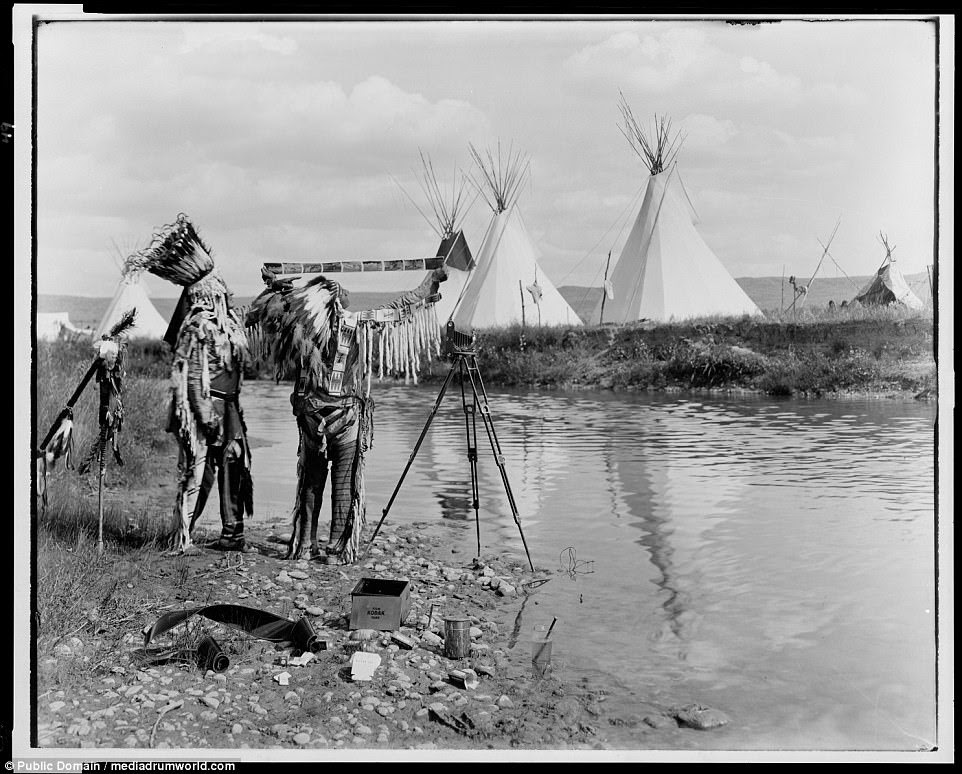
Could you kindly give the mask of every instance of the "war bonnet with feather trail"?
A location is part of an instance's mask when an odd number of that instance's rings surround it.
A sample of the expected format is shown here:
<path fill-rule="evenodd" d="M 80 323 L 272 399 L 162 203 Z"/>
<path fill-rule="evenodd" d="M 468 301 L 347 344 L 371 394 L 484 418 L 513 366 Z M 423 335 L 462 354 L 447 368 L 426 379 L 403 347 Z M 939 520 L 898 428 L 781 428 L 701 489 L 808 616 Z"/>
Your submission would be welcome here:
<path fill-rule="evenodd" d="M 366 383 L 360 394 L 369 395 L 369 384 L 376 361 L 379 377 L 396 374 L 416 383 L 421 361 L 440 356 L 440 329 L 434 309 L 435 298 L 424 291 L 446 273 L 446 269 L 440 269 L 437 276 L 427 276 L 418 289 L 402 296 L 388 307 L 352 313 L 341 306 L 341 286 L 336 282 L 319 275 L 302 286 L 293 286 L 291 282 L 268 280 L 268 288 L 254 300 L 246 316 L 247 328 L 258 331 L 252 337 L 258 344 L 257 358 L 271 363 L 278 381 L 300 371 L 312 385 L 321 385 L 339 341 L 343 336 L 354 336 L 349 348 L 357 355 L 350 359 L 353 379 L 346 380 L 359 388 Z"/>
<path fill-rule="evenodd" d="M 186 214 L 180 213 L 172 224 L 165 225 L 154 234 L 150 244 L 127 258 L 123 272 L 147 271 L 173 283 L 183 286 L 184 290 L 165 339 L 174 349 L 172 376 L 173 413 L 180 436 L 192 455 L 198 446 L 199 429 L 189 401 L 187 384 L 190 359 L 199 348 L 200 362 L 206 362 L 206 350 L 215 350 L 228 370 L 243 369 L 248 348 L 245 330 L 228 303 L 230 292 L 213 260 L 212 253 Z M 209 376 L 205 373 L 202 385 L 204 398 L 210 398 Z"/>

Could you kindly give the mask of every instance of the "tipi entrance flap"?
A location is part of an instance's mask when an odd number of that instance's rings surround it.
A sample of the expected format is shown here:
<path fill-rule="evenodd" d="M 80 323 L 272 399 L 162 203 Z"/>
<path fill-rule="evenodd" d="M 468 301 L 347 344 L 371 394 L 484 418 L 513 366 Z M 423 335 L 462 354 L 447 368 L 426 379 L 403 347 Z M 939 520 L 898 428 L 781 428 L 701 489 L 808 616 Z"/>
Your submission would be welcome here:
<path fill-rule="evenodd" d="M 469 271 L 474 268 L 475 262 L 462 231 L 460 230 L 443 238 L 439 246 L 437 255 L 445 258 L 445 266 L 463 271 Z"/>

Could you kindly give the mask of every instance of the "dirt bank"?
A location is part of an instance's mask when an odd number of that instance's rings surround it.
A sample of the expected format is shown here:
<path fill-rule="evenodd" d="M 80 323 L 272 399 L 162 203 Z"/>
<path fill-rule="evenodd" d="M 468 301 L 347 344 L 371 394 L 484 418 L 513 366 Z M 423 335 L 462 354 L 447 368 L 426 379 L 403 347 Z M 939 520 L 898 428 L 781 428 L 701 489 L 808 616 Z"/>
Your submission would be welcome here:
<path fill-rule="evenodd" d="M 249 533 L 258 553 L 224 553 L 206 550 L 194 556 L 144 555 L 136 564 L 108 554 L 102 561 L 103 572 L 112 575 L 119 612 L 110 619 L 89 615 L 90 625 L 60 637 L 38 661 L 37 742 L 42 747 L 216 750 L 263 748 L 340 750 L 379 749 L 457 750 L 474 749 L 610 749 L 629 746 L 609 739 L 614 728 L 622 741 L 628 728 L 636 749 L 675 749 L 685 746 L 681 735 L 711 733 L 706 728 L 729 722 L 723 715 L 700 708 L 638 704 L 630 715 L 610 713 L 603 693 L 534 668 L 529 642 L 515 623 L 519 607 L 553 574 L 501 555 L 475 557 L 452 547 L 444 523 L 386 526 L 362 563 L 337 568 L 308 561 L 284 562 L 282 538 L 263 526 Z M 200 617 L 193 617 L 150 645 L 193 646 L 204 633 L 214 637 L 231 661 L 225 672 L 204 671 L 192 661 L 144 664 L 142 628 L 165 612 L 216 603 L 233 603 L 268 611 L 295 620 L 305 615 L 328 644 L 302 666 L 278 663 L 298 653 L 290 644 L 274 644 Z M 350 630 L 351 591 L 362 577 L 408 580 L 412 609 L 398 632 L 411 642 L 395 641 L 391 633 Z M 443 655 L 444 616 L 470 617 L 470 654 L 454 660 Z M 381 661 L 369 683 L 351 680 L 351 657 L 357 650 L 379 654 Z M 479 681 L 475 688 L 464 688 L 449 676 L 453 669 L 473 669 Z"/>

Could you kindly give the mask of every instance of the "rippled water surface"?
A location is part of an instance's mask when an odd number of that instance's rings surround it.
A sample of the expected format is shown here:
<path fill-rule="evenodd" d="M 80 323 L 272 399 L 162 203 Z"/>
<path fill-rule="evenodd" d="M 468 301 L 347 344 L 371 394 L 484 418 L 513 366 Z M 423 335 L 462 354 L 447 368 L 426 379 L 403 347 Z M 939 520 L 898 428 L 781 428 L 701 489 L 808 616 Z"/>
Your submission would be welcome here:
<path fill-rule="evenodd" d="M 534 565 L 555 575 L 521 604 L 516 622 L 526 630 L 557 617 L 554 661 L 564 679 L 589 680 L 609 691 L 609 710 L 629 715 L 639 701 L 671 704 L 695 701 L 722 709 L 733 719 L 722 731 L 684 734 L 684 747 L 711 749 L 779 749 L 915 750 L 935 742 L 935 549 L 933 405 L 881 401 L 694 400 L 672 396 L 489 392 L 492 415 Z M 477 546 L 460 393 L 451 387 L 384 523 L 432 519 L 447 520 L 453 538 L 473 553 Z M 255 504 L 258 516 L 286 523 L 293 497 L 297 438 L 286 386 L 254 381 L 245 385 L 245 411 L 254 447 Z M 434 404 L 438 388 L 376 385 L 375 444 L 368 458 L 368 523 L 376 525 Z M 524 560 L 524 549 L 482 426 L 478 423 L 482 554 L 506 550 Z M 631 748 L 633 731 L 605 730 L 614 745 Z"/>

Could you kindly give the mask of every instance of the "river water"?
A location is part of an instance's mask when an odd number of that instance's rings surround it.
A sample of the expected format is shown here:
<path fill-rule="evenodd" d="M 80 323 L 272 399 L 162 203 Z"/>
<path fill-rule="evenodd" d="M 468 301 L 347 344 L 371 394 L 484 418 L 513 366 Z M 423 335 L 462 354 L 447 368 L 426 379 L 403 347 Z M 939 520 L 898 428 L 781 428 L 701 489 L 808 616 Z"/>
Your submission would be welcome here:
<path fill-rule="evenodd" d="M 551 570 L 552 579 L 520 602 L 515 624 L 523 632 L 555 618 L 553 663 L 558 676 L 608 691 L 607 712 L 628 715 L 641 703 L 672 704 L 699 702 L 724 711 L 732 720 L 724 729 L 678 735 L 681 748 L 737 750 L 916 750 L 934 745 L 936 697 L 934 443 L 935 406 L 903 401 L 855 400 L 696 399 L 674 395 L 487 391 L 521 525 L 515 523 L 483 426 L 478 422 L 481 554 L 505 552 L 525 562 L 522 531 L 535 566 Z M 474 556 L 477 546 L 460 390 L 451 386 L 384 523 L 435 520 L 450 526 L 451 540 L 467 549 L 456 556 Z M 256 511 L 285 533 L 293 497 L 297 440 L 286 384 L 246 383 L 244 406 L 253 446 Z M 368 464 L 368 523 L 377 524 L 436 401 L 438 387 L 375 384 L 375 440 Z M 629 727 L 604 729 L 611 746 L 630 749 L 641 742 Z"/>

